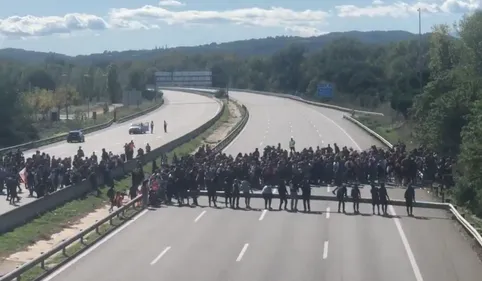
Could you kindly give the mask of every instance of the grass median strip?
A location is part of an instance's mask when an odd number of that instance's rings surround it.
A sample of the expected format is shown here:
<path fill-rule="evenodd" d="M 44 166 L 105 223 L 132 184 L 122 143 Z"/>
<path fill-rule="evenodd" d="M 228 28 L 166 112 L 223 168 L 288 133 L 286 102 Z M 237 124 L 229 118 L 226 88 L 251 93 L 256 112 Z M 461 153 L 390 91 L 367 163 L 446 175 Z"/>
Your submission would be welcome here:
<path fill-rule="evenodd" d="M 12 254 L 26 249 L 31 245 L 41 240 L 47 240 L 53 235 L 74 224 L 90 213 L 108 204 L 108 199 L 104 191 L 100 196 L 88 195 L 83 198 L 69 202 L 51 211 L 44 214 L 27 224 L 17 228 L 11 232 L 3 234 L 0 238 L 0 259 L 6 258 Z M 203 141 L 225 122 L 229 120 L 230 115 L 228 106 L 225 106 L 222 114 L 219 120 L 197 137 L 168 153 L 168 157 L 170 160 L 175 153 L 178 157 L 189 154 L 196 150 Z M 119 191 L 126 191 L 131 185 L 130 173 L 117 181 L 114 188 Z M 147 163 L 144 167 L 144 171 L 150 173 L 152 169 L 152 163 Z M 106 231 L 113 227 L 106 224 Z M 22 280 L 34 280 L 32 279 L 22 278 Z M 98 234 L 93 233 L 94 237 Z M 92 241 L 93 237 L 88 240 Z"/>
<path fill-rule="evenodd" d="M 92 231 L 89 235 L 85 236 L 82 242 L 72 244 L 66 249 L 65 254 L 61 253 L 55 255 L 50 258 L 45 264 L 45 269 L 41 268 L 40 265 L 36 266 L 29 270 L 21 276 L 23 281 L 31 281 L 35 280 L 44 274 L 49 270 L 62 263 L 79 252 L 94 244 L 100 240 L 106 235 L 112 231 L 118 226 L 124 222 L 132 218 L 142 210 L 141 208 L 130 208 L 125 211 L 123 216 L 113 218 L 112 223 L 108 222 L 99 227 L 97 231 Z"/>

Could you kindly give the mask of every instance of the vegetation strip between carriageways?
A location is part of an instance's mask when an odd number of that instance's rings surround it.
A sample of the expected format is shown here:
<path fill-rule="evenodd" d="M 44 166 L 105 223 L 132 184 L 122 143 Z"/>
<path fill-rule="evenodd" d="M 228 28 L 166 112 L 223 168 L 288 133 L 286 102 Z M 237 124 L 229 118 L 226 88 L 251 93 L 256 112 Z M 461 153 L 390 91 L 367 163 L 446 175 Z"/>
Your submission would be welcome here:
<path fill-rule="evenodd" d="M 57 246 L 40 257 L 24 265 L 0 279 L 0 281 L 14 280 L 20 276 L 23 281 L 39 280 L 54 271 L 80 254 L 84 252 L 91 246 L 131 219 L 145 208 L 142 204 L 140 207 L 137 203 L 141 202 L 142 198 L 137 197 L 96 224 Z M 195 138 L 174 149 L 167 154 L 170 160 L 174 154 L 181 156 L 189 154 L 197 149 L 204 139 L 208 137 L 216 129 L 229 119 L 229 108 L 224 103 L 216 121 Z M 222 151 L 242 130 L 246 124 L 249 118 L 249 113 L 244 105 L 235 104 L 242 109 L 242 117 L 231 132 L 215 147 L 217 151 Z M 5 253 L 5 244 L 14 247 L 19 244 L 14 243 L 6 237 L 1 236 L 0 239 L 0 251 Z M 129 187 L 130 181 L 130 177 L 126 177 L 115 186 L 118 191 Z M 144 171 L 152 169 L 152 162 L 149 162 L 143 166 Z M 61 210 L 64 206 L 56 210 L 55 216 L 61 215 Z M 60 224 L 65 225 L 68 221 L 62 222 L 54 222 L 53 226 Z M 30 241 L 35 241 L 35 237 L 28 237 L 24 242 Z M 13 231 L 15 232 L 29 225 Z M 25 242 L 21 246 L 26 248 Z M 94 195 L 89 198 L 96 198 Z M 16 250 L 9 249 L 11 252 Z"/>
<path fill-rule="evenodd" d="M 0 215 L 0 234 L 10 231 L 16 227 L 21 226 L 42 214 L 46 212 L 54 209 L 70 201 L 80 198 L 91 191 L 90 181 L 84 180 L 82 182 L 56 191 L 48 195 L 28 203 L 20 207 L 11 210 Z M 139 159 L 144 164 L 148 163 L 162 155 L 167 153 L 184 144 L 188 143 L 210 127 L 222 116 L 225 108 L 224 103 L 214 98 L 210 95 L 203 93 L 197 93 L 206 96 L 215 100 L 220 104 L 217 114 L 207 122 L 193 131 L 179 138 L 152 150 L 150 153 L 145 154 L 142 158 L 129 161 L 124 163 L 123 167 L 116 167 L 112 172 L 113 178 L 120 178 L 124 177 L 134 169 Z M 103 180 L 101 176 L 98 179 L 99 185 L 103 185 Z M 0 253 L 4 252 L 0 248 Z"/>
<path fill-rule="evenodd" d="M 49 138 L 46 138 L 26 143 L 4 148 L 0 149 L 0 155 L 6 153 L 10 151 L 16 151 L 19 149 L 23 151 L 36 148 L 47 145 L 63 141 L 67 138 L 68 132 L 64 132 L 66 133 L 61 133 Z M 121 123 L 138 117 L 149 113 L 161 107 L 164 103 L 164 99 L 161 99 L 159 103 L 157 103 L 151 107 L 139 112 L 120 118 L 116 121 L 117 120 L 112 119 L 107 122 L 89 127 L 82 129 L 83 134 L 88 134 L 97 131 L 110 127 L 113 123 Z"/>
<path fill-rule="evenodd" d="M 479 247 L 482 247 L 482 237 L 478 231 L 462 216 L 452 204 L 446 203 L 441 203 L 423 202 L 428 206 L 432 205 L 434 206 L 438 206 L 442 204 L 446 206 L 446 209 L 450 211 L 454 216 L 459 223 L 465 228 L 466 232 L 472 236 L 477 242 Z M 393 145 L 388 141 L 377 133 L 363 124 L 361 122 L 350 116 L 344 115 L 343 117 L 356 125 L 378 140 L 389 148 L 393 148 Z M 423 173 L 419 171 L 419 172 L 423 178 Z"/>

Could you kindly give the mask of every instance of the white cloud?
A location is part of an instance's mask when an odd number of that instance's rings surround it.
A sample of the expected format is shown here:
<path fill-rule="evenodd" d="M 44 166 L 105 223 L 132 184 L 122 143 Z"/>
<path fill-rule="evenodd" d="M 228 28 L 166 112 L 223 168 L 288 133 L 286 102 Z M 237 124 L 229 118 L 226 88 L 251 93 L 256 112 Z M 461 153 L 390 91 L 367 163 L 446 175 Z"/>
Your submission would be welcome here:
<path fill-rule="evenodd" d="M 292 32 L 302 37 L 308 37 L 319 36 L 323 34 L 325 34 L 328 32 L 323 32 L 318 29 L 314 27 L 304 26 L 294 26 L 292 27 L 286 27 L 285 30 L 289 32 Z"/>
<path fill-rule="evenodd" d="M 426 13 L 462 13 L 474 10 L 480 7 L 481 0 L 447 0 L 427 1 L 429 0 L 408 3 L 399 1 L 389 4 L 384 4 L 382 1 L 376 0 L 371 5 L 363 7 L 352 5 L 344 5 L 336 6 L 338 16 L 343 17 L 360 17 L 364 16 L 373 17 L 383 16 L 396 17 L 403 17 L 418 13 L 418 9 L 420 9 Z"/>
<path fill-rule="evenodd" d="M 273 7 L 269 9 L 255 8 L 236 9 L 220 11 L 198 10 L 171 11 L 161 7 L 147 5 L 136 9 L 112 9 L 109 15 L 110 21 L 114 26 L 125 28 L 135 28 L 141 26 L 145 28 L 150 28 L 151 24 L 158 22 L 163 22 L 171 25 L 176 24 L 201 24 L 224 23 L 229 23 L 241 25 L 267 27 L 280 27 L 292 30 L 315 30 L 316 26 L 324 24 L 329 15 L 327 12 L 316 10 L 294 11 L 289 9 L 277 7 Z"/>
<path fill-rule="evenodd" d="M 179 1 L 173 0 L 162 0 L 159 2 L 159 6 L 173 6 L 175 7 L 184 6 L 185 4 Z"/>
<path fill-rule="evenodd" d="M 0 19 L 0 34 L 9 37 L 22 37 L 24 38 L 38 36 L 43 36 L 55 34 L 66 34 L 74 31 L 89 30 L 103 30 L 109 28 L 108 23 L 100 17 L 94 15 L 73 13 L 62 16 L 56 16 L 38 17 L 30 15 L 24 16 L 12 16 L 4 19 Z"/>
<path fill-rule="evenodd" d="M 344 5 L 336 6 L 335 11 L 309 10 L 297 11 L 281 7 L 261 8 L 248 8 L 224 10 L 170 10 L 163 7 L 148 5 L 138 8 L 130 9 L 124 8 L 112 9 L 105 18 L 96 15 L 73 13 L 62 16 L 12 16 L 0 20 L 0 37 L 28 38 L 58 34 L 69 34 L 76 31 L 99 31 L 107 29 L 125 28 L 132 29 L 158 29 L 162 23 L 173 25 L 177 24 L 187 26 L 229 24 L 249 26 L 280 28 L 292 33 L 302 36 L 312 36 L 324 34 L 318 29 L 327 23 L 327 19 L 332 15 L 337 15 L 341 17 L 376 17 L 380 16 L 395 17 L 402 17 L 415 14 L 419 8 L 428 13 L 450 13 L 470 11 L 481 7 L 481 0 L 421 0 L 417 2 L 397 2 L 389 4 L 387 1 L 373 0 L 372 5 L 366 6 Z M 159 1 L 159 5 L 184 5 L 183 3 L 175 0 Z"/>

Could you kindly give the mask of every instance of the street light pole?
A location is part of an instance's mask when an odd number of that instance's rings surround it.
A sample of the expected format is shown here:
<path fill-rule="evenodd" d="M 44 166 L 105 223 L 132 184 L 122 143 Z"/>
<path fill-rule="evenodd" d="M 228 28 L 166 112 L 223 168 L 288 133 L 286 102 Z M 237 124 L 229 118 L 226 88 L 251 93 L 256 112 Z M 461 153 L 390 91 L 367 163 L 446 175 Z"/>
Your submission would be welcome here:
<path fill-rule="evenodd" d="M 419 24 L 419 37 L 418 56 L 418 68 L 419 76 L 420 90 L 420 94 L 424 93 L 423 92 L 423 87 L 422 64 L 422 38 L 421 23 L 422 25 L 421 18 L 421 8 L 418 8 Z"/>

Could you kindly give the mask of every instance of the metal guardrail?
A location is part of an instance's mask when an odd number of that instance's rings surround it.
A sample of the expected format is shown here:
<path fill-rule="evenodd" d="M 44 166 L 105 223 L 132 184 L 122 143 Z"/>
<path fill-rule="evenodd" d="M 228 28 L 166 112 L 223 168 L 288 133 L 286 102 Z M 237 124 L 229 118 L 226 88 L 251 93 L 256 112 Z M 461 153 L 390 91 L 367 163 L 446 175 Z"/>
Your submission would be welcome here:
<path fill-rule="evenodd" d="M 233 101 L 231 98 L 231 101 L 235 102 L 237 106 L 241 108 L 243 112 L 244 113 L 242 118 L 233 129 L 221 142 L 216 145 L 213 149 L 216 153 L 219 153 L 223 151 L 240 133 L 246 125 L 249 119 L 249 112 L 245 106 L 244 105 L 240 105 L 237 101 Z"/>
<path fill-rule="evenodd" d="M 482 237 L 474 227 L 462 216 L 452 204 L 446 203 L 424 202 L 425 207 L 442 206 L 453 214 L 458 222 L 462 225 L 471 236 L 476 240 L 478 244 L 482 247 Z M 390 142 L 368 127 L 352 117 L 344 115 L 343 117 L 348 120 L 355 124 L 385 145 L 389 148 L 393 148 L 393 146 Z M 423 178 L 423 174 L 420 170 L 419 172 Z"/>
<path fill-rule="evenodd" d="M 38 140 L 17 145 L 0 149 L 0 156 L 11 151 L 16 151 L 20 149 L 22 151 L 28 150 L 55 143 L 65 141 L 68 134 L 68 132 L 52 137 Z M 162 106 L 164 102 L 162 102 L 142 111 L 120 118 L 117 122 L 118 123 L 124 122 L 137 117 L 148 113 Z M 87 134 L 104 129 L 109 127 L 116 122 L 113 118 L 107 122 L 89 127 L 82 129 L 83 133 Z"/>
<path fill-rule="evenodd" d="M 23 225 L 39 215 L 55 208 L 65 203 L 80 197 L 91 191 L 91 185 L 87 179 L 75 184 L 56 191 L 46 196 L 37 199 L 21 206 L 0 214 L 0 234 L 10 231 L 16 227 Z M 208 128 L 221 117 L 224 107 L 223 103 L 217 101 L 220 105 L 219 109 L 211 119 L 191 132 L 188 133 L 159 147 L 153 149 L 150 153 L 146 153 L 142 158 L 138 158 L 126 162 L 121 166 L 115 168 L 112 172 L 112 177 L 117 178 L 129 173 L 136 167 L 138 160 L 145 164 L 157 158 L 162 154 L 166 153 L 196 137 Z M 99 185 L 103 183 L 103 178 L 99 176 L 98 181 Z M 212 94 L 208 97 L 212 98 Z"/>
<path fill-rule="evenodd" d="M 229 88 L 231 89 L 229 90 L 245 92 L 264 95 L 280 97 L 289 99 L 297 101 L 316 106 L 328 108 L 337 110 L 349 113 L 354 113 L 368 115 L 384 116 L 384 113 L 374 112 L 370 111 L 356 110 L 349 108 L 333 105 L 325 103 L 310 101 L 293 95 L 285 94 L 274 93 L 262 91 L 257 91 L 246 89 Z M 171 89 L 175 90 L 184 89 L 198 90 L 201 89 L 209 89 L 213 91 L 218 90 L 218 88 L 210 87 L 191 88 L 173 87 L 167 87 L 164 89 Z"/>
<path fill-rule="evenodd" d="M 100 235 L 100 229 L 104 224 L 109 224 L 113 227 L 105 233 L 102 234 L 102 236 L 106 235 L 122 224 L 114 225 L 113 222 L 114 218 L 124 219 L 126 211 L 133 208 L 135 209 L 133 214 L 128 217 L 132 217 L 146 207 L 144 206 L 135 206 L 142 201 L 142 196 L 139 196 L 124 205 L 96 223 L 72 237 L 61 243 L 37 258 L 23 265 L 19 268 L 1 277 L 0 281 L 6 281 L 15 280 L 20 281 L 22 275 L 39 266 L 42 270 L 41 275 L 34 280 L 39 280 L 44 277 L 49 273 L 57 269 L 74 256 L 80 254 L 80 251 L 71 256 L 67 255 L 67 250 L 72 244 L 80 242 L 80 243 L 84 244 L 85 237 L 90 235 L 94 232 Z M 61 253 L 66 259 L 60 263 L 55 265 L 51 268 L 47 268 L 47 260 Z M 84 250 L 88 247 L 87 245 Z"/>
<path fill-rule="evenodd" d="M 41 275 L 34 280 L 39 280 L 54 271 L 87 248 L 86 247 L 70 256 L 67 256 L 66 251 L 68 247 L 78 242 L 84 242 L 84 238 L 89 235 L 94 231 L 99 232 L 100 227 L 109 222 L 111 223 L 114 218 L 122 215 L 127 210 L 134 207 L 135 209 L 137 203 L 142 200 L 142 196 L 138 196 L 122 207 L 107 216 L 103 219 L 69 239 L 63 242 L 37 258 L 23 265 L 17 269 L 1 277 L 0 276 L 0 281 L 21 280 L 22 276 L 36 267 L 40 267 L 42 271 Z M 190 135 L 194 134 L 198 135 L 203 132 L 220 118 L 223 112 L 225 104 L 222 104 L 219 110 L 213 118 L 195 130 L 178 139 L 171 141 L 171 143 L 178 142 L 182 139 L 188 140 L 194 138 Z M 61 253 L 67 258 L 51 268 L 47 267 L 48 260 Z M 109 233 L 121 224 L 115 226 L 107 232 L 102 235 L 103 236 Z M 152 157 L 146 157 L 143 162 L 146 163 L 152 161 L 148 158 L 154 158 Z M 140 206 L 139 211 L 145 208 L 147 206 Z M 169 146 L 173 147 L 173 145 L 167 144 L 163 146 Z M 157 150 L 163 149 L 162 147 L 154 149 Z M 180 143 L 181 146 L 186 141 Z M 149 154 L 152 156 L 154 151 Z M 134 159 L 135 162 L 140 159 Z"/>

